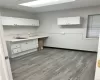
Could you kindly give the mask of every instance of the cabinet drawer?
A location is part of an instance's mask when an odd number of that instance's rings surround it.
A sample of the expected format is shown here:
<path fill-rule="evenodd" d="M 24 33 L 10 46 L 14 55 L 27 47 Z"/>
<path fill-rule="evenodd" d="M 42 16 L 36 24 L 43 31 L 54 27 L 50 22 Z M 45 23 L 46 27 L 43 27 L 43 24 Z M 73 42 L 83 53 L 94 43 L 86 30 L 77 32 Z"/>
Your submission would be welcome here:
<path fill-rule="evenodd" d="M 20 44 L 12 44 L 11 49 L 18 48 L 20 47 Z"/>
<path fill-rule="evenodd" d="M 13 49 L 13 54 L 20 53 L 21 51 L 21 49 L 19 48 L 15 49 Z"/>

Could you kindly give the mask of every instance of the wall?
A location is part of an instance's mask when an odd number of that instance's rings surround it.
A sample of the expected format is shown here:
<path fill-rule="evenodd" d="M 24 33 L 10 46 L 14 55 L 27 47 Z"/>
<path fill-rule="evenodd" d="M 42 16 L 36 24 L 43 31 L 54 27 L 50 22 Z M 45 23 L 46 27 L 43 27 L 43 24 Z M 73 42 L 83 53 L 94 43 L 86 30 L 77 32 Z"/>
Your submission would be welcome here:
<path fill-rule="evenodd" d="M 86 36 L 88 15 L 95 14 L 99 14 L 100 12 L 100 7 L 90 7 L 86 8 L 82 8 L 76 9 L 66 10 L 56 11 L 48 12 L 44 12 L 37 14 L 37 16 L 40 21 L 40 26 L 38 30 L 37 31 L 38 34 L 45 34 L 49 35 L 49 37 L 46 41 L 45 46 L 54 47 L 64 48 L 73 49 L 83 50 L 92 51 L 97 51 L 98 43 L 98 39 L 94 38 L 88 38 L 87 40 Z M 70 16 L 81 16 L 83 19 L 82 25 L 76 26 L 58 26 L 57 23 L 57 18 L 62 17 L 68 17 Z M 64 33 L 66 34 L 63 34 Z"/>
<path fill-rule="evenodd" d="M 22 26 L 17 27 L 19 26 L 16 27 L 12 26 L 3 26 L 4 28 L 5 38 L 12 38 L 12 37 L 17 35 L 15 34 L 26 35 L 29 33 L 35 33 L 35 32 L 37 28 L 36 27 Z M 35 14 L 34 14 L 27 12 L 15 10 L 12 9 L 0 8 L 0 11 L 2 16 L 15 17 L 23 18 L 36 19 L 36 18 Z"/>

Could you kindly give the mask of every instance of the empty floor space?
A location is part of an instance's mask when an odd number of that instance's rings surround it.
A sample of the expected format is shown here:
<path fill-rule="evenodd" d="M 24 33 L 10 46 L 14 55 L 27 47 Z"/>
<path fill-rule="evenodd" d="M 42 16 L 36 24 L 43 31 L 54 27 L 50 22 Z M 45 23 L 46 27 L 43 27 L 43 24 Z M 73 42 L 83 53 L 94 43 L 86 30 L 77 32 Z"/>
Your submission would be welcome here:
<path fill-rule="evenodd" d="M 12 72 L 14 80 L 94 80 L 95 71 L 96 61 L 96 57 L 97 53 L 87 52 L 79 51 L 67 50 L 61 49 L 45 48 L 44 50 L 38 51 L 25 55 L 11 59 L 10 58 L 11 64 Z"/>

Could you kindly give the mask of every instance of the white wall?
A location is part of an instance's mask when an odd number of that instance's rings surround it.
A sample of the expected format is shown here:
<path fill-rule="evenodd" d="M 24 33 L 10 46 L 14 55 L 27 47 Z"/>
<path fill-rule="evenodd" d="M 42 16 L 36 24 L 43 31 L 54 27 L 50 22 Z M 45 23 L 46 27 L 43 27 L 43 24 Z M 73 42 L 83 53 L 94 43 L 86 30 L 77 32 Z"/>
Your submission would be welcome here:
<path fill-rule="evenodd" d="M 18 27 L 12 26 L 4 26 L 5 39 L 6 38 L 12 38 L 12 37 L 17 35 L 15 34 L 26 35 L 29 33 L 35 33 L 35 32 L 37 28 L 36 27 L 24 26 L 16 26 Z M 23 18 L 36 19 L 36 18 L 35 14 L 27 12 L 15 10 L 12 9 L 0 8 L 0 11 L 2 16 L 15 17 Z"/>
<path fill-rule="evenodd" d="M 13 17 L 18 17 L 23 18 L 36 19 L 36 18 L 35 14 L 28 12 L 21 11 L 10 9 L 4 8 L 0 8 L 1 15 L 3 16 L 7 16 L 10 17 L 8 16 Z"/>
<path fill-rule="evenodd" d="M 88 15 L 95 14 L 100 14 L 100 7 L 91 7 L 87 8 L 82 8 L 76 9 L 66 10 L 56 11 L 48 12 L 44 12 L 37 14 L 37 16 L 40 21 L 40 26 L 38 30 L 37 29 L 37 33 L 43 34 L 47 34 L 51 36 L 46 40 L 45 46 L 54 47 L 64 48 L 73 49 L 84 50 L 93 51 L 97 51 L 98 43 L 98 39 L 94 39 L 90 38 L 91 39 L 86 39 L 86 33 L 87 25 Z M 57 18 L 62 17 L 68 17 L 70 16 L 79 16 L 83 17 L 83 21 L 82 25 L 78 26 L 64 26 L 62 27 L 57 25 Z M 65 32 L 65 34 L 61 34 L 64 32 Z"/>
<path fill-rule="evenodd" d="M 83 8 L 67 10 L 55 11 L 45 12 L 39 13 L 36 15 L 31 13 L 20 11 L 15 10 L 7 9 L 4 8 L 0 9 L 0 13 L 1 12 L 3 16 L 17 17 L 26 18 L 35 18 L 33 19 L 38 18 L 40 21 L 40 27 L 38 29 L 34 27 L 16 27 L 8 26 L 4 26 L 5 36 L 7 38 L 15 36 L 16 34 L 27 35 L 29 33 L 35 33 L 37 29 L 37 33 L 40 34 L 47 34 L 51 36 L 46 40 L 45 46 L 54 47 L 64 48 L 73 49 L 84 50 L 93 51 L 97 51 L 98 39 L 86 39 L 86 33 L 87 25 L 88 15 L 93 14 L 99 14 L 100 12 L 100 7 L 90 7 L 88 8 Z M 79 16 L 83 17 L 83 21 L 82 25 L 76 26 L 58 26 L 57 23 L 57 18 L 62 17 L 68 17 L 71 16 Z M 61 34 L 64 32 L 65 32 L 65 34 Z"/>

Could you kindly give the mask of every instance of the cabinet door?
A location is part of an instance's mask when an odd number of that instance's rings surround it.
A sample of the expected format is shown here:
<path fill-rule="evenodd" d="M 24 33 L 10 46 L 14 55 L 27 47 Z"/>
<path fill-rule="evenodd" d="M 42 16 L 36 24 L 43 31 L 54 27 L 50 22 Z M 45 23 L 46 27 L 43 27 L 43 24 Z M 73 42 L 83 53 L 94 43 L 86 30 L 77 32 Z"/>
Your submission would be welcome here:
<path fill-rule="evenodd" d="M 80 24 L 80 17 L 66 17 L 68 18 L 64 17 L 66 18 L 59 18 L 58 21 L 58 25 L 71 25 Z"/>
<path fill-rule="evenodd" d="M 28 45 L 28 49 L 33 49 L 38 47 L 38 39 L 34 39 L 36 40 L 29 41 L 27 47 Z"/>
<path fill-rule="evenodd" d="M 7 25 L 8 27 L 8 25 L 19 26 L 17 25 L 22 26 L 39 26 L 39 20 L 29 19 L 21 18 L 9 17 L 4 17 L 3 15 L 2 19 L 2 23 L 3 25 Z"/>
<path fill-rule="evenodd" d="M 16 23 L 14 18 L 12 17 L 2 17 L 2 25 L 15 25 Z"/>
<path fill-rule="evenodd" d="M 67 20 L 69 25 L 76 24 L 80 24 L 80 17 L 71 17 L 67 18 Z"/>
<path fill-rule="evenodd" d="M 38 39 L 35 40 L 34 39 L 32 44 L 34 45 L 33 48 L 38 48 Z"/>
<path fill-rule="evenodd" d="M 32 19 L 18 18 L 16 18 L 16 24 L 22 26 L 34 26 L 34 20 Z"/>
<path fill-rule="evenodd" d="M 28 41 L 27 44 L 28 42 L 27 46 L 29 50 L 34 48 L 33 47 L 32 41 Z"/>
<path fill-rule="evenodd" d="M 66 25 L 67 23 L 67 18 L 58 18 L 58 25 Z"/>
<path fill-rule="evenodd" d="M 69 24 L 69 20 L 68 22 L 69 19 L 65 17 L 66 18 L 60 18 L 58 21 L 58 25 L 65 25 Z"/>
<path fill-rule="evenodd" d="M 27 42 L 23 42 L 22 44 L 21 42 L 21 50 L 24 51 L 28 50 L 29 47 Z"/>
<path fill-rule="evenodd" d="M 38 47 L 38 39 L 30 41 L 28 41 L 21 43 L 21 50 L 24 51 L 30 50 Z"/>
<path fill-rule="evenodd" d="M 39 20 L 34 20 L 34 22 L 35 26 L 39 26 Z"/>
<path fill-rule="evenodd" d="M 36 39 L 32 41 L 32 44 L 38 44 L 38 39 Z"/>
<path fill-rule="evenodd" d="M 34 48 L 35 44 L 35 43 L 32 42 L 34 41 L 29 41 L 27 47 L 28 45 L 28 49 L 34 49 L 35 47 Z"/>

